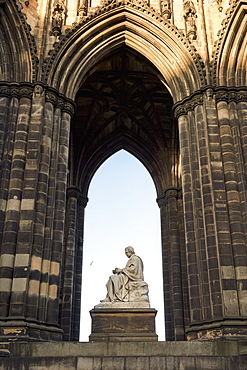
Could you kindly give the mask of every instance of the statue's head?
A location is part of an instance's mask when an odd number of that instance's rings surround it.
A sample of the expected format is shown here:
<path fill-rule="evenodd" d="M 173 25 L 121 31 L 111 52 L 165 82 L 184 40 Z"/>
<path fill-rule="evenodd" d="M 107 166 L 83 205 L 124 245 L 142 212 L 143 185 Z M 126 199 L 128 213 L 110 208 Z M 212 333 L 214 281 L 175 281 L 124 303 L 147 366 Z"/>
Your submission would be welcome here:
<path fill-rule="evenodd" d="M 136 253 L 134 251 L 134 248 L 130 246 L 129 246 L 125 248 L 125 253 L 129 258 L 132 254 Z"/>

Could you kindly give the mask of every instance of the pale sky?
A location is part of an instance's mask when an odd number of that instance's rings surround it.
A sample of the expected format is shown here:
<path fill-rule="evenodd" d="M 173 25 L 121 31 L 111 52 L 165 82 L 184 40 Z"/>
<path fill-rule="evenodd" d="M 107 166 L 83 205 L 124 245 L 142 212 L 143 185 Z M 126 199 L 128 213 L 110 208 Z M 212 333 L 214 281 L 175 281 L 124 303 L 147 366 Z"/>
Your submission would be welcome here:
<path fill-rule="evenodd" d="M 159 207 L 156 202 L 157 195 L 153 181 L 145 167 L 134 157 L 125 151 L 121 150 L 106 161 L 95 174 L 89 188 L 89 201 L 85 211 L 84 250 L 83 264 L 82 291 L 81 331 L 80 340 L 87 341 L 91 331 L 91 319 L 89 311 L 106 296 L 106 289 L 105 285 L 114 268 L 124 268 L 127 261 L 124 251 L 126 246 L 133 246 L 136 254 L 142 258 L 144 265 L 144 278 L 148 285 L 151 308 L 155 308 L 158 312 L 156 318 L 156 331 L 160 341 L 165 340 L 163 296 L 162 277 L 161 246 L 160 217 Z"/>

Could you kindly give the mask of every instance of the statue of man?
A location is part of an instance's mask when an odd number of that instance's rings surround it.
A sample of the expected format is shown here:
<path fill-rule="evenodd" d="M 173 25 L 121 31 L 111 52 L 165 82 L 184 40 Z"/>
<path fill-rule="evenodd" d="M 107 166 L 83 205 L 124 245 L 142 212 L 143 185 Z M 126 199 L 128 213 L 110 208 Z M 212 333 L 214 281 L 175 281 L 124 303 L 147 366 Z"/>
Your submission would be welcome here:
<path fill-rule="evenodd" d="M 129 294 L 128 284 L 131 280 L 131 282 L 140 282 L 144 280 L 143 271 L 143 263 L 140 257 L 136 256 L 133 247 L 125 247 L 125 254 L 129 259 L 124 269 L 115 268 L 113 271 L 114 275 L 110 276 L 108 281 L 106 285 L 107 289 L 107 295 L 105 299 L 100 302 L 112 302 L 116 301 L 127 302 L 129 301 L 128 293 Z"/>

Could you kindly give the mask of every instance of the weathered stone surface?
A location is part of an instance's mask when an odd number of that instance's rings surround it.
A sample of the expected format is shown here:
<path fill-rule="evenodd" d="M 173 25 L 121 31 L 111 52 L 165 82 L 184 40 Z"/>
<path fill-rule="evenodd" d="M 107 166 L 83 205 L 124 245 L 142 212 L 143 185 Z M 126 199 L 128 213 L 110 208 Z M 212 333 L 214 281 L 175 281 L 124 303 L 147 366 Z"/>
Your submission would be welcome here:
<path fill-rule="evenodd" d="M 157 341 L 158 339 L 155 330 L 155 318 L 157 311 L 154 309 L 146 308 L 148 309 L 140 308 L 124 308 L 123 306 L 120 308 L 115 308 L 111 307 L 107 309 L 102 307 L 98 309 L 96 308 L 90 311 L 90 314 L 92 318 L 92 332 L 89 338 L 90 341 Z"/>
<path fill-rule="evenodd" d="M 0 370 L 42 369 L 59 370 L 63 369 L 80 370 L 103 370 L 107 369 L 111 370 L 115 369 L 132 370 L 155 370 L 188 369 L 206 370 L 213 369 L 220 370 L 224 368 L 226 370 L 246 370 L 247 356 L 240 353 L 238 342 L 197 342 L 192 343 L 180 342 L 169 343 L 167 342 L 147 342 L 139 343 L 135 342 L 93 343 L 31 343 L 27 344 L 21 343 L 10 343 L 5 345 L 8 352 L 8 356 L 0 357 Z"/>

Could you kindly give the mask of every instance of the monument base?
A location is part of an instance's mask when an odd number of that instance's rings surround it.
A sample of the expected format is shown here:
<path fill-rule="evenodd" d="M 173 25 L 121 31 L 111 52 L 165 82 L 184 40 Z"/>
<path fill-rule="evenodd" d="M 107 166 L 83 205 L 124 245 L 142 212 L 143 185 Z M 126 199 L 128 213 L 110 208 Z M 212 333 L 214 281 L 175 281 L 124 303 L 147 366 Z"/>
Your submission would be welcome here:
<path fill-rule="evenodd" d="M 149 308 L 129 308 L 95 308 L 90 311 L 90 314 L 92 318 L 92 332 L 88 339 L 91 341 L 157 341 L 158 337 L 155 331 L 155 317 L 157 313 L 157 310 Z"/>

